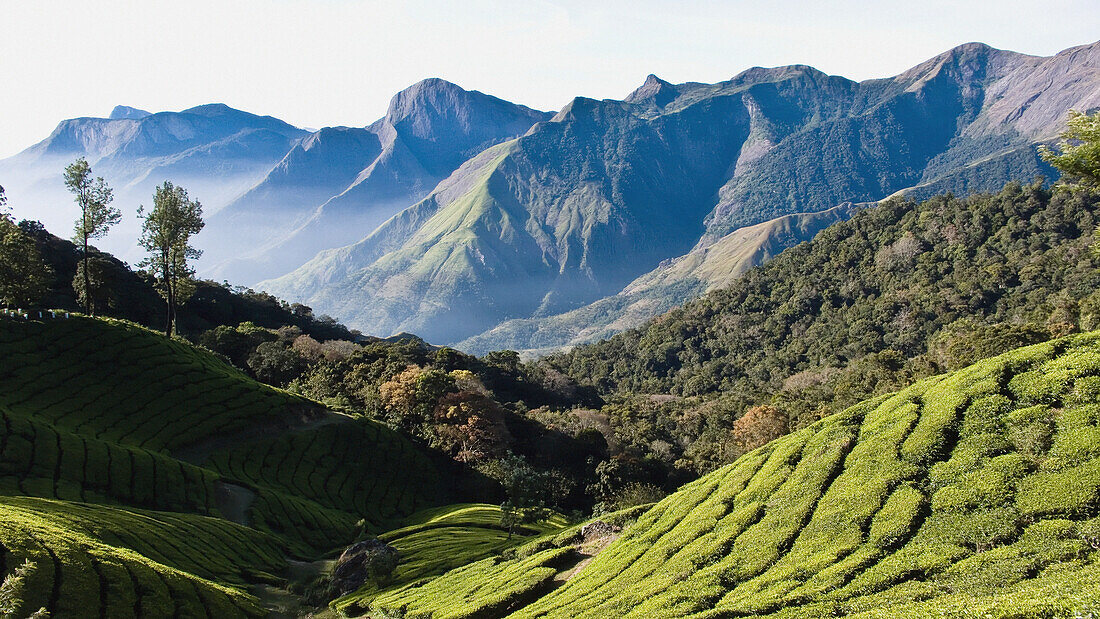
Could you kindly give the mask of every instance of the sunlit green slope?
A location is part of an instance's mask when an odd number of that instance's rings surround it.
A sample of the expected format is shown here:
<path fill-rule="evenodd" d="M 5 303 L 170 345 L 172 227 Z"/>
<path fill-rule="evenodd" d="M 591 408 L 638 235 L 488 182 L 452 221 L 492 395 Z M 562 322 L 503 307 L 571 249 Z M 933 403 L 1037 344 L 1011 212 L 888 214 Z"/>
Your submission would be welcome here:
<path fill-rule="evenodd" d="M 417 589 L 451 570 L 460 570 L 483 560 L 498 562 L 501 551 L 529 542 L 533 538 L 559 533 L 566 525 L 563 516 L 553 514 L 543 522 L 520 525 L 510 533 L 501 523 L 501 511 L 498 506 L 485 504 L 456 504 L 421 511 L 407 519 L 402 527 L 384 533 L 378 538 L 395 547 L 401 554 L 401 560 L 391 580 L 382 587 L 371 584 L 336 600 L 332 605 L 342 612 L 354 616 L 369 609 L 392 609 L 374 602 L 379 598 L 385 600 L 403 597 L 403 592 Z M 492 586 L 488 580 L 485 586 Z"/>
<path fill-rule="evenodd" d="M 869 616 L 1084 616 L 1100 607 L 1100 332 L 1020 349 L 944 376 L 928 379 L 891 396 L 868 401 L 746 455 L 733 464 L 688 485 L 659 503 L 577 576 L 556 591 L 516 613 L 522 617 L 639 617 L 840 616 L 865 613 Z"/>

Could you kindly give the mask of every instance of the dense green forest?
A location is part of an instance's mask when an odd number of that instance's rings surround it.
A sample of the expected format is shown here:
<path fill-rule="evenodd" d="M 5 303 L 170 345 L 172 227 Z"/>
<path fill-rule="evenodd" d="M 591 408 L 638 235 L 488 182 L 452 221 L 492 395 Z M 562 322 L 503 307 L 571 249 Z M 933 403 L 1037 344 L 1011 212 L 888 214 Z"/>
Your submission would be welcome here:
<path fill-rule="evenodd" d="M 861 212 L 746 274 L 726 289 L 715 291 L 632 331 L 549 358 L 549 365 L 593 387 L 613 403 L 603 409 L 620 442 L 633 445 L 636 451 L 701 471 L 729 462 L 743 451 L 731 432 L 737 419 L 754 405 L 771 407 L 795 430 L 868 397 L 895 390 L 919 378 L 951 370 L 1016 347 L 1100 326 L 1100 272 L 1094 233 L 1100 213 L 1100 196 L 1094 193 L 1052 191 L 1040 185 L 1012 183 L 995 195 L 939 196 L 920 203 L 897 198 Z"/>

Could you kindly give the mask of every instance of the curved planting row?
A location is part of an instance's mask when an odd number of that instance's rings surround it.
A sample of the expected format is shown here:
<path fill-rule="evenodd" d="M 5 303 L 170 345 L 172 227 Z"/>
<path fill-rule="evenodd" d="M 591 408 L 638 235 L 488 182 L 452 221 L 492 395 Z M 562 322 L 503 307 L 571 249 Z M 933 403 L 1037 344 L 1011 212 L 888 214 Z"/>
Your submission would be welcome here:
<path fill-rule="evenodd" d="M 65 320 L 31 321 L 5 321 L 0 332 L 0 357 L 6 360 L 0 372 L 0 402 L 15 410 L 32 410 L 39 418 L 74 433 L 160 451 L 184 448 L 208 439 L 245 431 L 266 423 L 280 423 L 316 409 L 316 404 L 251 380 L 210 353 L 123 321 L 77 318 Z"/>
<path fill-rule="evenodd" d="M 870 616 L 895 616 L 901 606 L 911 610 L 905 616 L 936 615 L 942 604 L 958 609 L 985 608 L 995 616 L 1032 616 L 1041 605 L 1049 617 L 1096 611 L 1100 524 L 1100 334 L 1089 334 L 1021 349 L 945 376 L 923 381 L 892 396 L 865 403 L 766 446 L 689 485 L 657 504 L 572 581 L 516 613 L 520 617 L 692 616 L 705 617 L 767 616 L 810 617 L 866 613 Z"/>
<path fill-rule="evenodd" d="M 309 499 L 325 507 L 355 514 L 376 529 L 389 521 L 406 516 L 423 507 L 440 503 L 440 474 L 428 458 L 401 435 L 375 421 L 349 421 L 286 434 L 279 438 L 250 444 L 213 455 L 207 464 L 226 475 L 254 485 Z"/>
<path fill-rule="evenodd" d="M 108 545 L 86 533 L 85 526 L 105 528 L 138 526 L 141 519 L 153 517 L 116 513 L 116 522 L 92 525 L 85 514 L 73 513 L 78 509 L 65 503 L 26 499 L 5 502 L 0 510 L 0 549 L 2 553 L 0 572 L 10 571 L 29 559 L 34 565 L 24 582 L 20 617 L 44 606 L 55 617 L 202 617 L 217 618 L 265 616 L 266 612 L 258 604 L 256 599 L 242 592 L 156 561 L 131 549 Z M 172 559 L 202 562 L 201 549 L 169 551 Z M 165 552 L 172 542 L 182 549 L 183 539 L 165 540 L 143 540 L 142 545 L 149 549 L 156 543 Z M 98 506 L 93 518 L 113 514 L 109 507 Z M 180 534 L 200 535 L 198 528 L 183 529 Z M 272 564 L 256 555 L 259 565 Z"/>
<path fill-rule="evenodd" d="M 293 545 L 297 554 L 306 557 L 349 544 L 360 530 L 358 524 L 359 518 L 353 513 L 325 507 L 311 500 L 285 493 L 264 488 L 259 488 L 248 511 L 248 525 L 254 528 L 281 536 Z"/>
<path fill-rule="evenodd" d="M 130 549 L 154 561 L 204 578 L 240 585 L 249 581 L 250 572 L 274 572 L 285 568 L 283 544 L 273 536 L 219 518 L 25 497 L 0 497 L 0 512 L 21 514 L 91 538 L 110 546 Z"/>
<path fill-rule="evenodd" d="M 448 619 L 498 617 L 549 592 L 580 566 L 585 559 L 609 541 L 598 537 L 586 540 L 581 533 L 586 523 L 564 528 L 564 520 L 553 520 L 540 524 L 542 534 L 524 539 L 522 544 L 499 555 L 465 564 L 436 577 L 421 577 L 372 595 L 352 595 L 336 602 L 346 608 L 354 601 L 361 608 L 369 608 L 382 616 L 400 614 L 409 619 Z M 384 535 L 400 537 L 433 525 L 455 526 L 463 522 L 483 522 L 487 527 L 499 522 L 499 508 L 485 505 L 467 505 L 445 510 L 427 510 L 410 520 L 410 526 Z M 638 506 L 602 516 L 598 519 L 609 525 L 625 526 L 647 510 L 647 506 Z M 495 521 L 487 519 L 495 509 Z"/>
<path fill-rule="evenodd" d="M 469 565 L 513 547 L 526 543 L 534 537 L 558 533 L 566 526 L 564 517 L 554 514 L 547 521 L 518 528 L 511 536 L 501 524 L 501 511 L 498 506 L 483 504 L 456 504 L 420 512 L 409 517 L 406 526 L 386 532 L 377 537 L 399 550 L 401 558 L 391 583 L 383 590 L 371 585 L 336 600 L 333 605 L 339 610 L 353 614 L 358 610 L 379 607 L 371 601 L 383 593 L 388 599 L 411 587 L 416 587 L 444 573 Z"/>
<path fill-rule="evenodd" d="M 34 416 L 16 414 L 0 404 L 0 495 L 24 495 L 78 501 L 120 503 L 151 509 L 217 514 L 214 484 L 218 476 L 210 471 L 176 460 L 159 453 L 85 437 L 58 429 Z"/>

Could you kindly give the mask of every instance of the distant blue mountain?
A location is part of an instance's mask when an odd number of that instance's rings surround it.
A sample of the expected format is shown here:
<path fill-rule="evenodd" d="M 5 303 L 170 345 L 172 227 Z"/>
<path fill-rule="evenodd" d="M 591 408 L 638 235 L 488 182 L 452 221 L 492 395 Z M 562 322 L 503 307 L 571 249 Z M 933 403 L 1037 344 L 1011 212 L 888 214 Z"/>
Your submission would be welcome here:
<path fill-rule="evenodd" d="M 394 96 L 384 117 L 365 128 L 324 128 L 295 146 L 267 177 L 213 218 L 206 239 L 214 276 L 249 283 L 290 272 L 320 251 L 358 241 L 391 216 L 419 200 L 468 159 L 488 147 L 522 135 L 536 123 L 552 116 L 438 79 L 425 79 Z M 252 250 L 238 251 L 242 242 Z"/>
<path fill-rule="evenodd" d="M 167 179 L 183 186 L 205 205 L 210 214 L 258 182 L 307 132 L 269 116 L 258 116 L 215 103 L 176 112 L 149 114 L 130 108 L 117 107 L 112 115 L 126 118 L 79 118 L 62 121 L 46 139 L 10 158 L 0 161 L 0 174 L 16 215 L 40 220 L 53 232 L 66 236 L 75 218 L 72 196 L 66 192 L 61 179 L 63 167 L 78 157 L 87 157 L 95 175 L 104 177 L 115 190 L 115 204 L 124 212 L 124 220 L 100 245 L 127 259 L 135 259 L 138 222 L 134 214 L 139 204 L 150 204 L 153 188 Z"/>

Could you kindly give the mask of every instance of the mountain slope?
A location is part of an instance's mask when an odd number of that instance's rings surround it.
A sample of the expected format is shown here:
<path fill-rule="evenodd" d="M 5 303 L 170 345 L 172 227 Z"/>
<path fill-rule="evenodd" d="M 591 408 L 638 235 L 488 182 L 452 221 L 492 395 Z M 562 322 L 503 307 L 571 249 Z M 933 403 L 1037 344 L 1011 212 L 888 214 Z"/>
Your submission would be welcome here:
<path fill-rule="evenodd" d="M 842 205 L 822 212 L 787 215 L 768 222 L 738 229 L 710 245 L 695 249 L 685 255 L 666 262 L 627 285 L 621 292 L 572 311 L 544 318 L 520 319 L 507 321 L 488 331 L 457 343 L 456 347 L 474 354 L 484 354 L 493 350 L 518 350 L 527 354 L 550 353 L 562 348 L 601 340 L 624 330 L 639 327 L 649 320 L 712 290 L 727 287 L 747 270 L 771 259 L 790 247 L 811 239 L 821 230 L 834 223 L 847 219 L 854 211 L 853 205 Z"/>
<path fill-rule="evenodd" d="M 301 270 L 261 285 L 279 295 L 299 299 L 374 334 L 413 330 L 434 341 L 453 343 L 476 335 L 510 319 L 541 318 L 568 311 L 622 291 L 627 284 L 668 260 L 704 248 L 737 229 L 793 213 L 818 212 L 848 201 L 875 201 L 919 185 L 924 190 L 994 190 L 1008 180 L 1048 173 L 1033 152 L 1033 142 L 1055 136 L 1067 108 L 1100 106 L 1100 44 L 1069 50 L 1051 58 L 1036 58 L 967 43 L 893 78 L 858 83 L 801 66 L 749 70 L 720 84 L 670 84 L 652 76 L 624 101 L 579 99 L 475 167 L 468 161 L 410 214 L 388 221 L 363 242 L 382 251 L 346 250 L 319 255 Z"/>
<path fill-rule="evenodd" d="M 205 241 L 212 251 L 208 264 L 222 263 L 213 272 L 220 277 L 250 283 L 293 270 L 321 250 L 342 246 L 360 239 L 398 211 L 420 200 L 439 182 L 463 162 L 488 147 L 525 133 L 534 123 L 548 119 L 549 115 L 438 79 L 426 79 L 393 96 L 385 116 L 364 129 L 332 128 L 319 130 L 292 150 L 268 176 L 210 221 L 215 234 Z"/>

